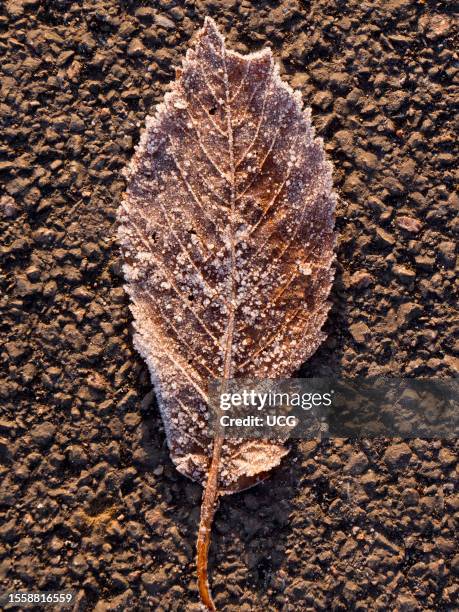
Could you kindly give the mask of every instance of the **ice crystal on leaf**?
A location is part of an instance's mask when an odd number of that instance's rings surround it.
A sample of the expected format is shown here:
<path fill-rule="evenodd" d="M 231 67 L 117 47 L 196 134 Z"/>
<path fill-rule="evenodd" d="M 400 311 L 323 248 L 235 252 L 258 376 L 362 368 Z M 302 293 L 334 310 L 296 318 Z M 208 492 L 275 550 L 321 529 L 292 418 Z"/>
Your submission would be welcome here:
<path fill-rule="evenodd" d="M 287 454 L 283 445 L 272 441 L 215 442 L 208 432 L 207 381 L 212 378 L 276 378 L 288 376 L 313 354 L 325 336 L 321 330 L 329 308 L 327 300 L 333 277 L 334 218 L 335 196 L 332 191 L 331 165 L 325 158 L 321 139 L 314 137 L 309 108 L 303 109 L 300 95 L 282 81 L 269 48 L 247 56 L 228 50 L 213 20 L 207 18 L 162 104 L 148 121 L 127 173 L 128 189 L 119 214 L 119 235 L 125 260 L 124 270 L 134 318 L 136 347 L 147 362 L 156 390 L 172 458 L 180 473 L 205 484 L 213 463 L 216 490 L 211 508 L 218 494 L 234 492 L 257 482 Z"/>

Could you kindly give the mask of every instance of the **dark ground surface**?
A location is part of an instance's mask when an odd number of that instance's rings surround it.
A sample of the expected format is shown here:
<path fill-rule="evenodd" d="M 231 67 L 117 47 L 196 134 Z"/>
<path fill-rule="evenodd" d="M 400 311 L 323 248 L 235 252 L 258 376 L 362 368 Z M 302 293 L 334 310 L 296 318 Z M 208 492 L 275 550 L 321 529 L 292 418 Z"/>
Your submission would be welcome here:
<path fill-rule="evenodd" d="M 454 194 L 457 55 L 454 51 L 453 2 L 403 0 L 282 2 L 186 1 L 133 2 L 8 0 L 0 3 L 0 82 L 1 282 L 2 330 L 0 396 L 0 578 L 2 589 L 76 589 L 79 609 L 196 609 L 194 553 L 201 489 L 176 473 L 168 455 L 146 368 L 132 348 L 128 307 L 122 286 L 114 220 L 124 182 L 120 171 L 131 155 L 147 112 L 159 101 L 191 36 L 208 13 L 225 29 L 232 47 L 244 52 L 271 43 L 291 84 L 302 90 L 336 170 L 336 184 L 342 198 L 337 212 L 340 238 L 333 310 L 327 325 L 330 337 L 303 372 L 322 373 L 457 376 L 454 233 L 458 224 L 458 197 Z M 211 556 L 213 590 L 219 608 L 227 610 L 457 610 L 459 562 L 457 540 L 459 511 L 457 441 L 301 442 L 268 481 L 253 490 L 224 499 L 216 518 Z"/>

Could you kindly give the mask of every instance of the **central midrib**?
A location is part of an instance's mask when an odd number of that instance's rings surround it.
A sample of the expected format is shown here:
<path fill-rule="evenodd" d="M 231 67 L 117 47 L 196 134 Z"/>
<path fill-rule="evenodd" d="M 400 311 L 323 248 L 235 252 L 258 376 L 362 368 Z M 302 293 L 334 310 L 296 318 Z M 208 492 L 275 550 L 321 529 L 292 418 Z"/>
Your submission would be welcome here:
<path fill-rule="evenodd" d="M 236 304 L 235 261 L 234 221 L 235 207 L 235 173 L 234 150 L 231 105 L 226 62 L 226 51 L 224 45 L 222 45 L 222 59 L 224 67 L 225 94 L 226 100 L 226 117 L 228 141 L 228 149 L 230 161 L 230 216 L 229 220 L 230 260 L 230 285 L 228 305 L 229 310 L 226 334 L 225 332 L 226 340 L 224 345 L 223 366 L 223 379 L 228 380 L 233 374 L 233 340 L 235 317 Z"/>

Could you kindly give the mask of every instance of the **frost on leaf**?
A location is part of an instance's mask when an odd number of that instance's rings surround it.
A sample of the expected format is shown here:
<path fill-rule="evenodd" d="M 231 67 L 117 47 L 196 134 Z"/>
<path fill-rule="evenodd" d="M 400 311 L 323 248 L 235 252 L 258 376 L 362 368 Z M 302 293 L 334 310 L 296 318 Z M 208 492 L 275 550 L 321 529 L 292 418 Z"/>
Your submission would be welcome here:
<path fill-rule="evenodd" d="M 247 56 L 228 50 L 212 19 L 207 19 L 170 90 L 147 123 L 127 173 L 128 189 L 119 213 L 119 235 L 125 260 L 124 271 L 135 324 L 135 345 L 148 364 L 157 393 L 173 462 L 182 473 L 202 483 L 206 478 L 213 443 L 208 431 L 207 385 L 210 378 L 276 378 L 288 376 L 315 352 L 325 336 L 321 330 L 329 308 L 327 300 L 332 281 L 335 196 L 332 191 L 331 166 L 325 159 L 322 141 L 314 136 L 309 109 L 303 109 L 299 95 L 281 80 L 269 48 Z M 279 442 L 249 441 L 223 443 L 219 476 L 221 493 L 236 491 L 257 481 L 279 462 L 286 450 Z"/>

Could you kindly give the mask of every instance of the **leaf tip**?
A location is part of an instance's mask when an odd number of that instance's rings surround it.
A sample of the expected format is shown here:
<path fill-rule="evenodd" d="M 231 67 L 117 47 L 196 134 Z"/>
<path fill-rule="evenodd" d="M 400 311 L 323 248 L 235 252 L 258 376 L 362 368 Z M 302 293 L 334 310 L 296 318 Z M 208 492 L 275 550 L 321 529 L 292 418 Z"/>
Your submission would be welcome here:
<path fill-rule="evenodd" d="M 224 38 L 218 27 L 217 23 L 215 21 L 212 17 L 206 16 L 204 20 L 203 26 L 199 33 L 200 38 L 208 37 L 211 40 L 215 40 L 221 43 L 224 39 Z"/>

